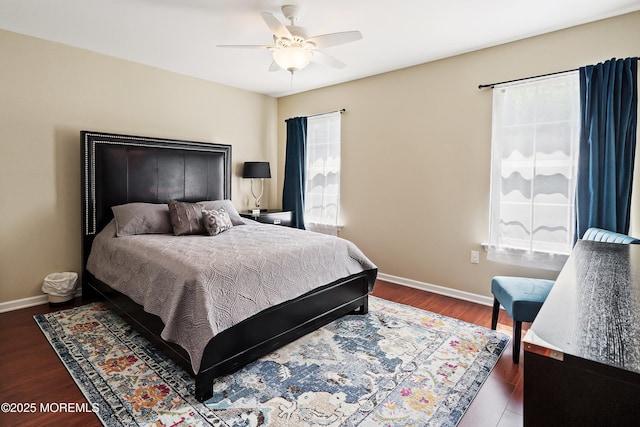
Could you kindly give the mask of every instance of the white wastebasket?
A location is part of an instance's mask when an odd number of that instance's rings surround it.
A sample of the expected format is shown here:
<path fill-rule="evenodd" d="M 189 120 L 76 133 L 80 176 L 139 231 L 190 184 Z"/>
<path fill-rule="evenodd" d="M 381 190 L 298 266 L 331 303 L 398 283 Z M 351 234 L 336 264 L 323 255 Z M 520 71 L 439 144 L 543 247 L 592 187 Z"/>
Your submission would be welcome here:
<path fill-rule="evenodd" d="M 74 272 L 62 272 L 60 273 L 53 273 L 46 276 L 42 286 L 42 291 L 48 295 L 49 302 L 55 304 L 67 302 L 73 299 L 77 281 L 78 274 Z"/>

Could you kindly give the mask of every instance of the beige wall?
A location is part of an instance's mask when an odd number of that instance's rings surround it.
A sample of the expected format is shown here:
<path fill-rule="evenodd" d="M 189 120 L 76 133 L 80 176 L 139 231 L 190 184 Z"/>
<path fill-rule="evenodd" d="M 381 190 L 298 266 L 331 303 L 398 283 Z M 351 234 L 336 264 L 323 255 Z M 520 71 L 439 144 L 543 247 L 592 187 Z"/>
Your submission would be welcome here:
<path fill-rule="evenodd" d="M 490 277 L 496 274 L 521 274 L 553 278 L 553 273 L 513 268 L 488 262 L 479 244 L 487 239 L 491 105 L 491 90 L 477 90 L 478 84 L 559 71 L 616 57 L 640 55 L 640 12 L 616 18 L 328 88 L 276 99 L 5 31 L 0 31 L 0 195 L 0 303 L 39 295 L 43 277 L 50 272 L 80 270 L 80 129 L 232 144 L 234 171 L 232 199 L 239 210 L 250 206 L 249 183 L 240 179 L 240 165 L 247 160 L 269 160 L 275 173 L 265 192 L 266 206 L 279 207 L 284 160 L 285 118 L 347 108 L 343 120 L 343 154 L 342 207 L 345 226 L 342 236 L 354 241 L 386 274 L 488 296 Z M 481 250 L 481 264 L 469 264 L 469 251 Z M 635 223 L 640 230 L 640 215 L 634 216 Z"/>
<path fill-rule="evenodd" d="M 250 195 L 248 183 L 241 180 L 239 166 L 246 160 L 268 160 L 276 168 L 276 99 L 190 78 L 102 55 L 0 30 L 0 196 L 0 303 L 39 295 L 43 277 L 52 272 L 80 270 L 80 130 L 90 130 L 231 144 L 234 169 L 232 197 L 237 208 L 247 208 Z M 275 192 L 275 178 L 267 190 L 266 197 Z"/>
<path fill-rule="evenodd" d="M 490 278 L 499 274 L 520 274 L 535 277 L 555 278 L 555 273 L 511 267 L 487 261 L 480 245 L 488 239 L 492 92 L 488 90 L 477 90 L 477 85 L 566 70 L 616 57 L 640 56 L 640 12 L 619 17 L 348 83 L 278 99 L 278 154 L 283 167 L 286 135 L 285 118 L 347 108 L 343 116 L 342 187 L 342 212 L 345 225 L 342 236 L 355 242 L 378 266 L 382 273 L 486 296 L 490 296 Z M 476 265 L 470 263 L 470 250 L 481 250 L 481 263 Z"/>

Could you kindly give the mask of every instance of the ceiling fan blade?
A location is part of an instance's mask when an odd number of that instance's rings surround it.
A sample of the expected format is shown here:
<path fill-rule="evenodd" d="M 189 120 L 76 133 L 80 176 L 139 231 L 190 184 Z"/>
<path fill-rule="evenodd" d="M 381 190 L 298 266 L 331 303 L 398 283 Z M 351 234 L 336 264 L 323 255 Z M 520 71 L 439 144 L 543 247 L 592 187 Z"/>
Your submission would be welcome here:
<path fill-rule="evenodd" d="M 273 60 L 270 66 L 268 71 L 271 72 L 273 72 L 281 70 L 281 67 L 274 61 Z"/>
<path fill-rule="evenodd" d="M 358 31 L 345 31 L 347 32 L 342 32 L 326 34 L 312 37 L 306 40 L 315 44 L 316 48 L 320 49 L 339 45 L 355 41 L 362 39 L 362 34 Z"/>
<path fill-rule="evenodd" d="M 268 12 L 261 12 L 262 17 L 265 23 L 276 37 L 281 38 L 286 38 L 291 40 L 293 38 L 291 34 L 284 24 L 283 24 L 272 14 Z"/>
<path fill-rule="evenodd" d="M 230 48 L 249 49 L 268 49 L 275 48 L 275 46 L 261 45 L 218 45 L 215 47 L 224 48 Z"/>
<path fill-rule="evenodd" d="M 323 52 L 318 50 L 314 50 L 313 53 L 312 61 L 317 63 L 335 68 L 344 68 L 345 64 L 339 60 Z"/>

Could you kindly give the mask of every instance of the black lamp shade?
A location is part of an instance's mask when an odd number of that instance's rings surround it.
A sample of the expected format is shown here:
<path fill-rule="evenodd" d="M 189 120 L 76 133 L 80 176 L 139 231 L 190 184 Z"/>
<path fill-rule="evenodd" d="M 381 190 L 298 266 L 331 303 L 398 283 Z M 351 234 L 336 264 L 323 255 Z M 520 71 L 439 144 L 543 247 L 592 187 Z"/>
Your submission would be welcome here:
<path fill-rule="evenodd" d="M 269 162 L 245 162 L 243 172 L 243 178 L 271 178 L 270 167 Z"/>

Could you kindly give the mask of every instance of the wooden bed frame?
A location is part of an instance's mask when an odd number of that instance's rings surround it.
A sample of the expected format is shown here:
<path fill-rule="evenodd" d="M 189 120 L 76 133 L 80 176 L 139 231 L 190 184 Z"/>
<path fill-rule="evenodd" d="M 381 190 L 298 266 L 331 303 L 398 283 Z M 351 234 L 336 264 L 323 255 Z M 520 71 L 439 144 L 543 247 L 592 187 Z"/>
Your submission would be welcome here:
<path fill-rule="evenodd" d="M 199 372 L 193 372 L 187 352 L 178 345 L 163 340 L 160 335 L 164 326 L 160 318 L 144 311 L 141 305 L 92 276 L 85 268 L 95 235 L 113 218 L 111 206 L 134 202 L 163 203 L 170 199 L 191 201 L 231 199 L 231 146 L 227 145 L 82 131 L 82 215 L 83 295 L 103 299 L 137 330 L 195 378 L 195 397 L 201 401 L 212 397 L 212 379 L 232 372 L 242 366 L 350 312 L 367 313 L 369 284 L 375 281 L 377 270 L 368 270 L 323 286 L 300 297 L 265 310 L 213 337 L 205 348 Z"/>

